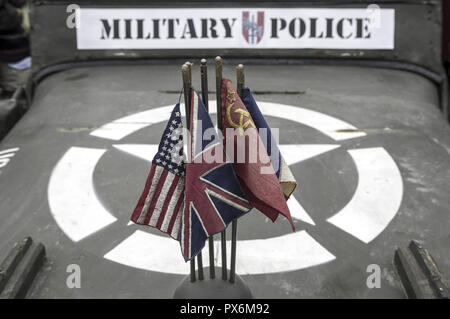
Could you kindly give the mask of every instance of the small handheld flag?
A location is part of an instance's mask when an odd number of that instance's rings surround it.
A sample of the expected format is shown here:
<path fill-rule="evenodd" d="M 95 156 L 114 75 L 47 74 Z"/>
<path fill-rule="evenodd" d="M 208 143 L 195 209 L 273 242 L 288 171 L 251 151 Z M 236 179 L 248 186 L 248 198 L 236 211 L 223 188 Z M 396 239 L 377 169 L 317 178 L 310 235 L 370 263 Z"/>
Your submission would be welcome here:
<path fill-rule="evenodd" d="M 131 220 L 138 224 L 152 226 L 169 235 L 174 239 L 178 239 L 180 230 L 182 212 L 184 207 L 185 170 L 183 156 L 183 141 L 181 117 L 179 103 L 174 107 L 158 148 L 158 152 L 153 159 L 144 190 L 140 197 L 136 207 L 132 213 Z"/>
<path fill-rule="evenodd" d="M 249 88 L 244 88 L 242 92 L 242 100 L 250 114 L 258 131 L 261 132 L 261 128 L 266 130 L 266 136 L 262 140 L 269 156 L 276 175 L 280 183 L 280 185 L 287 200 L 295 189 L 297 185 L 296 181 L 289 167 L 286 163 L 281 153 L 269 127 L 257 104 L 251 93 Z"/>
<path fill-rule="evenodd" d="M 254 122 L 250 114 L 234 88 L 230 79 L 222 79 L 222 86 L 221 94 L 222 106 L 222 118 L 224 137 L 226 142 L 225 146 L 227 154 L 233 154 L 233 166 L 242 188 L 244 190 L 252 205 L 259 210 L 273 221 L 275 221 L 280 213 L 286 217 L 291 224 L 294 231 L 295 227 L 289 209 L 287 205 L 285 196 L 281 189 L 278 179 L 272 166 L 266 150 L 259 136 Z M 241 162 L 240 157 L 237 139 L 239 135 L 245 136 L 245 161 Z M 237 130 L 238 134 L 229 136 L 230 133 L 235 134 Z M 253 160 L 250 160 L 250 156 L 253 156 Z M 232 143 L 231 147 L 228 142 Z"/>
<path fill-rule="evenodd" d="M 215 131 L 211 120 L 201 100 L 193 90 L 191 108 L 190 143 L 188 143 L 188 160 L 186 166 L 185 206 L 183 215 L 180 242 L 183 255 L 186 261 L 195 257 L 203 248 L 208 237 L 224 230 L 231 221 L 247 213 L 252 208 L 240 186 L 232 166 L 227 160 L 220 140 Z"/>

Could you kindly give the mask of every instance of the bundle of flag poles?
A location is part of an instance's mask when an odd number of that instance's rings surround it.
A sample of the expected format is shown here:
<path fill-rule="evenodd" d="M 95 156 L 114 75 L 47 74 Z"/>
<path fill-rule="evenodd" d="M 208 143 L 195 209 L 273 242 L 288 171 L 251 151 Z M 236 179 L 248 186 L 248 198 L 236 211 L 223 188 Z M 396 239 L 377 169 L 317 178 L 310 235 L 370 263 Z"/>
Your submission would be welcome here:
<path fill-rule="evenodd" d="M 231 80 L 222 77 L 222 58 L 216 57 L 215 62 L 216 80 L 217 126 L 221 134 L 215 130 L 209 114 L 207 68 L 206 59 L 201 59 L 201 96 L 192 87 L 192 63 L 186 62 L 182 67 L 182 72 L 186 125 L 183 127 L 179 103 L 175 105 L 165 129 L 157 153 L 153 159 L 144 189 L 130 219 L 137 224 L 154 227 L 178 241 L 185 261 L 190 261 L 190 282 L 197 281 L 195 259 L 197 259 L 198 279 L 204 281 L 202 251 L 207 240 L 209 249 L 210 279 L 215 278 L 214 235 L 220 233 L 221 241 L 222 279 L 235 283 L 237 238 L 237 219 L 249 212 L 252 208 L 256 208 L 274 222 L 280 214 L 287 218 L 295 232 L 294 225 L 286 202 L 296 186 L 296 181 L 280 153 L 269 127 L 245 83 L 244 69 L 242 65 L 237 66 L 237 90 Z M 226 227 L 231 223 L 231 261 L 229 277 L 227 266 Z M 237 159 L 242 155 L 236 145 L 240 137 L 244 137 L 245 161 Z M 183 134 L 185 128 L 187 133 Z"/>

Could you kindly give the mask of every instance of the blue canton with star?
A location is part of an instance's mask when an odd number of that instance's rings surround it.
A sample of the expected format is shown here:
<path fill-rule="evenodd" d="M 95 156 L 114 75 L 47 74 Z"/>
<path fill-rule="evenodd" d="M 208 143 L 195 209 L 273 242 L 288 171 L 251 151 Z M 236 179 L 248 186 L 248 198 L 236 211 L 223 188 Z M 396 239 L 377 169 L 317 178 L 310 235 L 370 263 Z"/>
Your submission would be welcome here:
<path fill-rule="evenodd" d="M 161 166 L 171 172 L 183 178 L 185 174 L 185 164 L 183 152 L 183 133 L 180 109 L 180 105 L 178 103 L 174 108 L 163 134 L 161 141 L 158 148 L 158 152 L 154 157 L 152 162 L 159 166 Z"/>

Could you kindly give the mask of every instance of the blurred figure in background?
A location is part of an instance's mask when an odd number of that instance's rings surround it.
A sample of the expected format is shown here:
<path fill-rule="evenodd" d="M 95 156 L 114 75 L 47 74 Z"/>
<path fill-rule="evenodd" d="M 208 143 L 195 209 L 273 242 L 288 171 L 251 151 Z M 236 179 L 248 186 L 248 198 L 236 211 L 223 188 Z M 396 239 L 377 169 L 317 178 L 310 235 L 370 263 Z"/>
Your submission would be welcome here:
<path fill-rule="evenodd" d="M 29 4 L 27 0 L 0 0 L 0 85 L 1 95 L 9 97 L 17 88 L 25 84 L 30 72 L 31 62 L 29 40 L 28 36 L 29 32 L 29 19 L 28 15 L 29 9 Z"/>

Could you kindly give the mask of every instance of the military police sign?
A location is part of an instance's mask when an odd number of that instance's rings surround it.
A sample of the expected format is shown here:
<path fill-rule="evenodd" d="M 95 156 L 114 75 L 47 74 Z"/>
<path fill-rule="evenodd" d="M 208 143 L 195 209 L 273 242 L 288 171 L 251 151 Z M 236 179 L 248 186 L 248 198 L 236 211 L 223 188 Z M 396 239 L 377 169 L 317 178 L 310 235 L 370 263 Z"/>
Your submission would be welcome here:
<path fill-rule="evenodd" d="M 77 49 L 164 49 L 239 48 L 284 49 L 305 48 L 330 49 L 394 49 L 394 41 L 395 9 L 378 9 L 376 14 L 366 9 L 334 9 L 265 8 L 251 9 L 247 8 L 231 9 L 227 8 L 165 9 L 111 9 L 82 8 L 77 10 L 78 27 L 77 32 Z"/>

